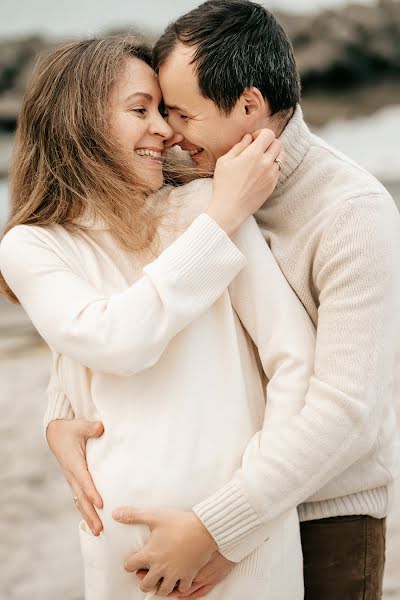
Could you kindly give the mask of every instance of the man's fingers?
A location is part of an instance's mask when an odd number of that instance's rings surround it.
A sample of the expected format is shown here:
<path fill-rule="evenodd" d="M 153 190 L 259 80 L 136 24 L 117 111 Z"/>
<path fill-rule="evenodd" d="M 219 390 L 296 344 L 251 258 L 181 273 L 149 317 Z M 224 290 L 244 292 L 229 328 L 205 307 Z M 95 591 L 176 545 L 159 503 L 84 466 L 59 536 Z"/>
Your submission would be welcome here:
<path fill-rule="evenodd" d="M 157 595 L 162 596 L 164 597 L 169 595 L 175 588 L 176 583 L 176 579 L 169 578 L 163 578 L 161 584 L 158 589 L 157 594 Z"/>
<path fill-rule="evenodd" d="M 182 593 L 186 593 L 187 592 L 192 588 L 193 580 L 192 578 L 182 578 L 178 586 L 178 591 Z"/>
<path fill-rule="evenodd" d="M 112 515 L 113 519 L 121 523 L 128 524 L 143 524 L 147 525 L 151 528 L 156 523 L 156 519 L 155 515 L 152 511 L 139 509 L 132 507 L 119 507 L 113 511 Z"/>
<path fill-rule="evenodd" d="M 136 575 L 139 579 L 141 582 L 147 574 L 148 573 L 148 569 L 140 569 L 136 571 Z"/>
<path fill-rule="evenodd" d="M 147 571 L 145 577 L 147 577 L 149 570 L 149 562 L 146 557 L 143 551 L 130 555 L 124 564 L 124 569 L 128 572 L 132 572 L 145 570 Z"/>
<path fill-rule="evenodd" d="M 149 571 L 142 581 L 140 585 L 140 589 L 144 592 L 149 592 L 157 589 L 159 581 L 160 581 L 160 575 L 155 571 L 153 571 L 153 573 L 150 569 Z"/>

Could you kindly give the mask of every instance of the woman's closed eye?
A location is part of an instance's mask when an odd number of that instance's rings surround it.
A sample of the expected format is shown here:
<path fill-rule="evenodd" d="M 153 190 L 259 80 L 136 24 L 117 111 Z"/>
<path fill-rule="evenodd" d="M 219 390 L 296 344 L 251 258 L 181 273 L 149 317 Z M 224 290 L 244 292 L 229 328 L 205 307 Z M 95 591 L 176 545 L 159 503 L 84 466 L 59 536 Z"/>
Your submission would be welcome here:
<path fill-rule="evenodd" d="M 133 111 L 134 112 L 140 114 L 142 116 L 143 116 L 147 113 L 147 109 L 144 107 L 136 107 L 132 109 Z"/>

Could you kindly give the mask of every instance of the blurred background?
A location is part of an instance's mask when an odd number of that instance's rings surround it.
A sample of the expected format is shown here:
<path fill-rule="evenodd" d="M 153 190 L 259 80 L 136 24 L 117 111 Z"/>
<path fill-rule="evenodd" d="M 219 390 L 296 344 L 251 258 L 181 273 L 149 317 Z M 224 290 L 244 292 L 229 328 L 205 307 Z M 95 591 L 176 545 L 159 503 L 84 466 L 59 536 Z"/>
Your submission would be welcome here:
<path fill-rule="evenodd" d="M 46 403 L 45 393 L 49 367 L 49 352 L 20 309 L 0 299 L 0 402 L 2 418 L 0 428 L 0 598 L 6 600 L 82 600 L 82 577 L 76 525 L 78 519 L 69 490 L 47 448 L 41 433 L 41 421 Z M 400 208 L 400 0 L 363 1 L 353 4 L 338 0 L 280 0 L 261 3 L 274 12 L 292 39 L 303 85 L 303 107 L 306 118 L 313 130 L 375 174 L 391 192 Z M 102 32 L 126 29 L 140 33 L 145 39 L 154 40 L 169 21 L 198 5 L 197 0 L 149 0 L 142 2 L 131 0 L 95 0 L 60 2 L 52 0 L 14 0 L 1 6 L 0 37 L 0 231 L 4 225 L 8 211 L 8 189 L 7 176 L 16 123 L 25 87 L 39 52 L 63 39 Z M 388 525 L 388 547 L 384 598 L 400 600 L 400 498 L 398 494 Z"/>

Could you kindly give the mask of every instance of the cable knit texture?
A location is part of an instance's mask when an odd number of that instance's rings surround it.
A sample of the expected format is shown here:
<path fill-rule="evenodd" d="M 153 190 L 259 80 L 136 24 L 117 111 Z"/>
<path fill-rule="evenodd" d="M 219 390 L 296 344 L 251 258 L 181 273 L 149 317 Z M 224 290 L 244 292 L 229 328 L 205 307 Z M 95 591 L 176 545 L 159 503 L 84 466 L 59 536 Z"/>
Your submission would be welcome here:
<path fill-rule="evenodd" d="M 398 472 L 399 442 L 393 403 L 399 401 L 398 373 L 400 365 L 400 277 L 398 266 L 400 251 L 400 218 L 393 200 L 383 186 L 367 172 L 310 132 L 303 119 L 302 110 L 298 107 L 281 137 L 287 156 L 276 191 L 256 215 L 257 221 L 285 276 L 303 304 L 317 329 L 315 365 L 303 410 L 290 423 L 259 439 L 245 455 L 243 468 L 237 472 L 235 480 L 195 507 L 196 512 L 229 557 L 241 555 L 246 541 L 251 546 L 251 531 L 256 535 L 257 521 L 273 523 L 277 515 L 290 506 L 299 504 L 299 516 L 302 521 L 342 515 L 367 514 L 381 518 L 388 513 L 392 480 Z"/>

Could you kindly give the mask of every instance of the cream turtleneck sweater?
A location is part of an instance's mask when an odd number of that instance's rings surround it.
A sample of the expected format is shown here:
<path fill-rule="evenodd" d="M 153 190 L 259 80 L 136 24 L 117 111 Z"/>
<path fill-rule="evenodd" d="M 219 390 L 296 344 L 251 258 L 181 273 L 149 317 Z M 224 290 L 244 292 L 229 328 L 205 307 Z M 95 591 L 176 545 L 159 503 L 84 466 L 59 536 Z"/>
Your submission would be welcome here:
<path fill-rule="evenodd" d="M 386 190 L 373 176 L 309 131 L 299 105 L 281 137 L 287 156 L 277 188 L 256 215 L 256 219 L 283 273 L 305 307 L 317 330 L 314 370 L 303 410 L 286 425 L 277 429 L 265 445 L 260 437 L 245 452 L 246 467 L 239 471 L 230 483 L 195 507 L 195 511 L 216 540 L 226 556 L 236 558 L 255 545 L 259 523 L 273 522 L 278 512 L 297 504 L 301 521 L 344 515 L 366 514 L 383 518 L 388 512 L 393 478 L 397 476 L 400 455 L 394 403 L 400 402 L 400 216 L 393 200 Z"/>

